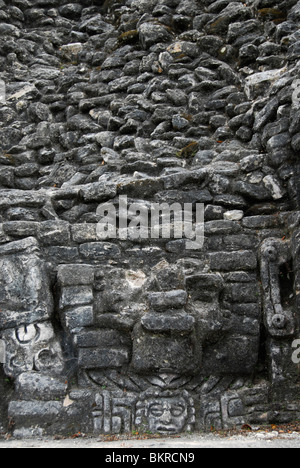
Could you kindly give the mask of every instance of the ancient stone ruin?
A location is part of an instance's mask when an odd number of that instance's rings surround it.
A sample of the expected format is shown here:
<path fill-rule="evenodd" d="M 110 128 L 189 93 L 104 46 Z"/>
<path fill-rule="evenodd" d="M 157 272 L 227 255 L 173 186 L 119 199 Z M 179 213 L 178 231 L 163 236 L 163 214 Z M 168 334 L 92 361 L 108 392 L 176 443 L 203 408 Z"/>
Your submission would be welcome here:
<path fill-rule="evenodd" d="M 300 237 L 300 1 L 285 0 L 73 0 L 0 0 L 0 359 L 0 432 L 19 437 L 61 434 L 117 434 L 135 431 L 164 434 L 237 427 L 247 424 L 295 422 L 300 416 L 299 345 Z M 129 206 L 150 208 L 155 204 L 204 205 L 204 245 L 198 249 L 188 249 L 186 238 L 127 235 L 104 239 L 99 236 L 99 212 L 110 204 L 121 224 L 120 198 Z M 136 221 L 133 208 L 127 212 L 130 222 Z"/>

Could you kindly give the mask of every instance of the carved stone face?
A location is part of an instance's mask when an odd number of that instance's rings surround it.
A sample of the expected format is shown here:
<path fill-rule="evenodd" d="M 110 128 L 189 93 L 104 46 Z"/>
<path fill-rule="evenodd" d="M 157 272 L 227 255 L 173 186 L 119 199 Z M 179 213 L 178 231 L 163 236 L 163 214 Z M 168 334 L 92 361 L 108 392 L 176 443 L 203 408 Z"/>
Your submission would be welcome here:
<path fill-rule="evenodd" d="M 149 426 L 150 431 L 154 433 L 167 434 L 175 434 L 183 431 L 188 419 L 188 413 L 187 402 L 182 398 L 159 398 L 148 401 L 148 409 L 147 413 Z"/>

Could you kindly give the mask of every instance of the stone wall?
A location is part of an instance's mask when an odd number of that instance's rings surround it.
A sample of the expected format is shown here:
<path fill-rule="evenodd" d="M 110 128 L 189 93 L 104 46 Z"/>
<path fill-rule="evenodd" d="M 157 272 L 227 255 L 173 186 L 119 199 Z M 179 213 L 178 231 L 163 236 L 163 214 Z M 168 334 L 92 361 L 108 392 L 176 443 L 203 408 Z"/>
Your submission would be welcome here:
<path fill-rule="evenodd" d="M 0 106 L 0 279 L 0 341 L 2 348 L 0 430 L 20 437 L 51 434 L 149 432 L 164 434 L 297 420 L 300 415 L 298 366 L 292 360 L 294 341 L 299 337 L 299 234 L 300 206 L 299 173 L 300 126 L 298 64 L 300 3 L 294 0 L 280 1 L 256 0 L 244 2 L 182 0 L 70 1 L 44 0 L 0 0 L 0 79 L 7 90 Z M 120 219 L 119 199 L 126 196 L 128 205 L 138 204 L 149 209 L 155 203 L 205 204 L 204 246 L 198 250 L 187 249 L 187 239 L 126 236 L 103 240 L 98 233 L 99 209 L 111 203 Z"/>

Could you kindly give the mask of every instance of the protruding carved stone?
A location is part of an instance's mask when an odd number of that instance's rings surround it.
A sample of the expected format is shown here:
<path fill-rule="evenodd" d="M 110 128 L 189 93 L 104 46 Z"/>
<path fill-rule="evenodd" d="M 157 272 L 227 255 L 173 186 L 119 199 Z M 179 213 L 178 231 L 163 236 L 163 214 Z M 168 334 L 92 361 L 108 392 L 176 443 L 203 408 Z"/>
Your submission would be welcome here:
<path fill-rule="evenodd" d="M 39 246 L 35 238 L 28 238 L 26 239 L 10 243 L 0 247 L 0 282 L 1 286 L 0 297 L 0 329 L 17 327 L 20 323 L 24 323 L 28 324 L 49 319 L 53 312 L 53 301 L 48 278 L 44 264 L 39 255 Z"/>
<path fill-rule="evenodd" d="M 276 239 L 268 239 L 263 244 L 261 248 L 261 278 L 263 290 L 263 297 L 264 319 L 266 328 L 269 334 L 273 337 L 287 337 L 293 335 L 294 331 L 294 320 L 293 316 L 292 303 L 288 304 L 283 304 L 282 298 L 281 275 L 280 267 L 286 264 L 290 261 L 289 246 L 287 243 Z M 294 286 L 291 283 L 291 288 Z"/>
<path fill-rule="evenodd" d="M 141 394 L 137 403 L 137 408 L 135 424 L 139 427 L 143 426 L 152 432 L 166 435 L 170 435 L 186 431 L 191 431 L 195 423 L 195 414 L 194 401 L 189 395 L 187 391 L 182 391 L 172 392 L 168 391 L 162 392 L 150 390 Z"/>
<path fill-rule="evenodd" d="M 64 366 L 61 347 L 55 335 L 52 325 L 47 322 L 24 325 L 14 329 L 8 329 L 2 332 L 1 336 L 6 345 L 5 361 L 4 366 L 5 373 L 11 377 L 16 377 L 22 373 L 35 370 L 43 373 L 54 374 L 59 374 L 63 371 Z"/>

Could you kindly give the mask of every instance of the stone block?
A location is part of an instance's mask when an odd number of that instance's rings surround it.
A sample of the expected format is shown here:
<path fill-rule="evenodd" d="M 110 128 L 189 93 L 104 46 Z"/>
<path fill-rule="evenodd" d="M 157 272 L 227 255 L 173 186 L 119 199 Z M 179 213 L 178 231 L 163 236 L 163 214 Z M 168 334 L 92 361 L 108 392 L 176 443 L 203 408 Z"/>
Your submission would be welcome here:
<path fill-rule="evenodd" d="M 243 227 L 250 229 L 267 229 L 277 227 L 279 222 L 280 222 L 279 218 L 277 216 L 269 215 L 268 215 L 257 216 L 245 217 L 242 222 Z"/>
<path fill-rule="evenodd" d="M 106 201 L 115 197 L 117 192 L 116 190 L 116 186 L 111 184 L 92 183 L 85 186 L 84 185 L 80 191 L 80 194 L 86 203 L 97 202 L 102 202 Z"/>
<path fill-rule="evenodd" d="M 260 297 L 260 292 L 257 284 L 245 283 L 237 283 L 232 285 L 232 298 L 233 302 L 246 303 L 251 303 L 254 301 L 258 301 L 259 303 Z"/>
<path fill-rule="evenodd" d="M 93 242 L 98 240 L 96 229 L 96 225 L 94 224 L 90 224 L 84 223 L 82 224 L 78 224 L 71 226 L 71 230 L 72 236 L 73 241 L 80 244 L 83 243 L 89 242 Z"/>
<path fill-rule="evenodd" d="M 94 260 L 94 261 L 103 259 L 108 258 L 115 258 L 120 256 L 120 250 L 118 246 L 114 244 L 105 242 L 94 242 L 92 243 L 88 243 L 82 244 L 79 248 L 80 253 L 84 259 L 89 260 Z"/>
<path fill-rule="evenodd" d="M 62 314 L 62 320 L 65 326 L 68 330 L 72 330 L 78 328 L 92 326 L 94 322 L 94 315 L 92 306 L 84 306 L 80 307 L 74 307 L 73 309 L 69 309 Z"/>
<path fill-rule="evenodd" d="M 8 222 L 4 222 L 3 225 L 3 231 L 8 235 L 10 235 L 14 237 L 24 237 L 36 236 L 38 228 L 38 223 L 36 222 L 24 221 L 10 221 Z"/>
<path fill-rule="evenodd" d="M 34 370 L 51 375 L 60 375 L 64 369 L 64 363 L 60 344 L 56 336 L 52 325 L 48 322 L 43 322 L 26 325 L 19 325 L 18 327 L 5 330 L 0 334 L 5 343 L 5 355 L 4 370 L 7 375 L 14 378 L 25 372 L 30 372 Z"/>
<path fill-rule="evenodd" d="M 80 348 L 94 348 L 92 347 L 118 348 L 131 340 L 124 336 L 125 335 L 117 330 L 111 329 L 107 329 L 90 330 L 86 330 L 82 331 L 75 336 L 74 339 L 75 344 Z"/>
<path fill-rule="evenodd" d="M 203 356 L 203 364 L 202 371 L 205 373 L 209 372 L 215 375 L 234 374 L 251 374 L 254 372 L 258 359 L 259 341 L 258 336 L 231 335 L 214 345 L 207 346 L 204 351 Z"/>
<path fill-rule="evenodd" d="M 195 323 L 195 319 L 190 315 L 183 313 L 171 314 L 147 313 L 142 317 L 141 322 L 143 327 L 147 330 L 154 333 L 162 333 L 166 332 L 181 333 L 185 333 L 193 331 Z"/>
<path fill-rule="evenodd" d="M 36 372 L 26 372 L 21 374 L 20 374 L 16 380 L 16 390 L 17 396 L 23 400 L 30 400 L 34 399 L 46 401 L 64 397 L 67 391 L 67 385 L 66 380 L 63 376 L 61 378 L 50 376 Z"/>
<path fill-rule="evenodd" d="M 197 274 L 186 277 L 186 285 L 187 289 L 192 301 L 211 302 L 218 300 L 221 291 L 223 286 L 223 280 L 221 274 L 206 274 Z"/>
<path fill-rule="evenodd" d="M 238 232 L 242 229 L 241 228 L 240 224 L 236 221 L 228 220 L 216 220 L 214 221 L 210 221 L 205 223 L 205 234 L 208 235 L 226 235 L 233 234 Z"/>
<path fill-rule="evenodd" d="M 59 305 L 61 310 L 68 307 L 80 306 L 79 305 L 91 304 L 93 300 L 93 292 L 90 286 L 82 285 L 77 286 L 67 286 L 63 288 L 60 299 Z"/>
<path fill-rule="evenodd" d="M 173 291 L 164 292 L 150 293 L 149 296 L 149 302 L 151 307 L 156 310 L 162 310 L 172 308 L 180 308 L 186 305 L 187 301 L 187 295 L 186 291 L 182 290 L 175 290 Z"/>
<path fill-rule="evenodd" d="M 12 242 L 0 247 L 0 280 L 1 284 L 0 301 L 0 328 L 8 328 L 16 326 L 21 323 L 32 323 L 36 321 L 49 319 L 53 311 L 53 302 L 48 275 L 44 265 L 39 256 L 39 247 L 35 238 L 28 238 L 23 240 Z"/>
<path fill-rule="evenodd" d="M 171 41 L 172 37 L 165 26 L 161 24 L 157 24 L 149 22 L 146 22 L 141 25 L 139 29 L 140 40 L 144 48 L 147 49 L 158 42 L 166 42 Z"/>
<path fill-rule="evenodd" d="M 61 221 L 45 221 L 39 225 L 38 238 L 44 245 L 70 245 L 70 228 L 69 223 Z"/>
<path fill-rule="evenodd" d="M 233 252 L 223 252 L 213 253 L 209 254 L 210 265 L 212 270 L 226 271 L 245 270 L 252 270 L 256 269 L 257 265 L 257 256 L 255 252 L 251 251 L 237 251 Z"/>
<path fill-rule="evenodd" d="M 102 369 L 106 368 L 111 369 L 119 368 L 128 362 L 129 358 L 129 353 L 127 348 L 80 348 L 79 350 L 78 363 L 79 367 L 87 369 Z"/>
<path fill-rule="evenodd" d="M 92 285 L 94 281 L 94 270 L 93 266 L 80 264 L 76 264 L 74 265 L 61 265 L 58 270 L 58 280 L 61 286 L 84 285 Z"/>
<path fill-rule="evenodd" d="M 40 425 L 53 422 L 54 418 L 57 418 L 63 410 L 63 403 L 56 401 L 38 401 L 40 400 L 24 401 L 16 400 L 9 403 L 8 412 L 8 416 L 13 420 L 19 425 L 23 424 L 28 427 L 28 426 L 38 424 Z"/>
<path fill-rule="evenodd" d="M 77 259 L 79 262 L 79 252 L 77 247 L 55 246 L 50 246 L 45 248 L 44 253 L 45 251 L 45 258 L 49 259 L 51 262 L 54 258 L 59 263 L 69 263 L 67 262 L 74 263 Z"/>
<path fill-rule="evenodd" d="M 134 342 L 133 349 L 132 367 L 135 372 L 141 373 L 168 372 L 182 374 L 187 374 L 194 373 L 198 365 L 200 369 L 201 355 L 195 352 L 194 343 L 190 336 L 183 337 L 177 336 L 168 336 L 152 334 L 142 331 L 138 335 Z"/>

